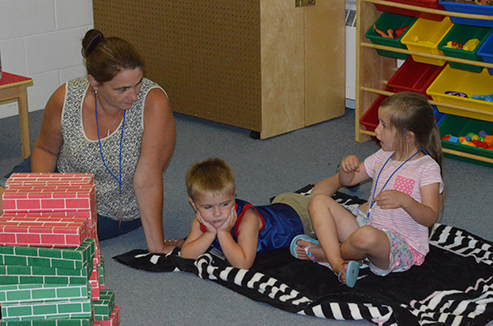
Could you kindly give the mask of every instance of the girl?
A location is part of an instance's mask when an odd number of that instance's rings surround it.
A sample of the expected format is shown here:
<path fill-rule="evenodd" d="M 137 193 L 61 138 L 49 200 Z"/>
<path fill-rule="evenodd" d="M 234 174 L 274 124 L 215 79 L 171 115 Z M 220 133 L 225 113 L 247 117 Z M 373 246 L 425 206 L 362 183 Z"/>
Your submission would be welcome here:
<path fill-rule="evenodd" d="M 401 272 L 407 270 L 414 265 L 421 265 L 429 250 L 428 231 L 436 222 L 440 208 L 439 194 L 444 190 L 441 174 L 441 145 L 438 129 L 435 123 L 433 111 L 426 98 L 416 93 L 405 92 L 393 95 L 382 103 L 378 112 L 379 123 L 375 131 L 382 148 L 361 163 L 355 155 L 346 156 L 342 161 L 339 173 L 340 184 L 347 186 L 355 185 L 369 178 L 373 179 L 372 191 L 364 213 L 356 217 L 324 192 L 314 195 L 309 204 L 309 212 L 320 246 L 312 246 L 318 242 L 307 238 L 296 241 L 296 256 L 301 259 L 315 259 L 321 261 L 328 261 L 341 282 L 352 288 L 356 284 L 360 263 L 364 259 L 368 259 L 372 273 L 383 276 L 393 272 Z M 311 247 L 311 253 L 304 253 L 305 247 Z"/>

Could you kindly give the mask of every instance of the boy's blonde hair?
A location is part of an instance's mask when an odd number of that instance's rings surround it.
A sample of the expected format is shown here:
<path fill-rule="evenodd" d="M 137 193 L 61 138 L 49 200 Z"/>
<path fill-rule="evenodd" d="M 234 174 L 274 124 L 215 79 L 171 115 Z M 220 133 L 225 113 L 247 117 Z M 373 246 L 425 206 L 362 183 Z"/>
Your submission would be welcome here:
<path fill-rule="evenodd" d="M 202 195 L 206 193 L 221 194 L 229 192 L 234 195 L 235 191 L 235 177 L 232 168 L 223 160 L 219 158 L 210 158 L 209 160 L 194 163 L 187 171 L 186 176 L 186 185 L 188 194 L 190 198 L 194 199 L 198 196 Z"/>

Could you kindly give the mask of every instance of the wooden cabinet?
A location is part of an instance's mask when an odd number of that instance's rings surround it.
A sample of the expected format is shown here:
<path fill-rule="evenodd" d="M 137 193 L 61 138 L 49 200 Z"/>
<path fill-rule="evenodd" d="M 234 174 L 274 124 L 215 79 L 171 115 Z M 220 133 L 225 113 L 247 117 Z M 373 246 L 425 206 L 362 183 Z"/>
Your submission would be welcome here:
<path fill-rule="evenodd" d="M 467 60 L 439 55 L 425 54 L 407 50 L 373 44 L 365 37 L 365 33 L 381 14 L 375 7 L 376 4 L 397 8 L 410 9 L 427 13 L 475 19 L 482 19 L 493 20 L 493 16 L 474 15 L 437 10 L 401 4 L 387 1 L 373 0 L 358 0 L 357 2 L 356 71 L 355 138 L 357 142 L 362 142 L 368 140 L 370 136 L 374 136 L 375 132 L 367 131 L 359 122 L 364 114 L 377 99 L 379 95 L 391 96 L 393 93 L 384 90 L 388 81 L 397 70 L 397 59 L 378 55 L 375 49 L 385 50 L 412 55 L 420 55 L 424 57 L 468 64 L 484 67 L 493 68 L 493 64 Z M 461 152 L 444 148 L 442 152 L 484 162 L 493 163 L 493 159 Z M 439 105 L 469 112 L 474 112 L 474 108 L 471 108 L 430 101 L 432 105 Z M 493 117 L 493 112 L 487 113 Z"/>
<path fill-rule="evenodd" d="M 108 36 L 118 36 L 132 42 L 144 57 L 147 67 L 146 76 L 163 86 L 168 93 L 174 111 L 259 132 L 261 138 L 267 138 L 343 115 L 345 108 L 345 44 L 344 1 L 317 0 L 315 5 L 296 7 L 297 2 L 311 2 L 306 0 L 258 0 L 242 1 L 220 0 L 186 0 L 182 1 L 164 0 L 135 1 L 131 0 L 93 0 L 94 26 Z"/>

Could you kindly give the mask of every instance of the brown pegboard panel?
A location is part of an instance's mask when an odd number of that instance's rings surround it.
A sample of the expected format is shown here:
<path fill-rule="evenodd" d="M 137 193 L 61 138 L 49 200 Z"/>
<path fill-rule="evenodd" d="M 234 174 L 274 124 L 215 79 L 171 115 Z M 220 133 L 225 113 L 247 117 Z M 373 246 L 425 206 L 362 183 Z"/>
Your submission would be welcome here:
<path fill-rule="evenodd" d="M 214 0 L 148 0 L 144 1 L 126 0 L 93 0 L 94 26 L 108 36 L 119 36 L 133 43 L 145 59 L 147 68 L 146 76 L 161 85 L 168 92 L 174 111 L 247 129 L 261 131 L 261 97 L 260 18 L 260 0 L 248 1 Z"/>

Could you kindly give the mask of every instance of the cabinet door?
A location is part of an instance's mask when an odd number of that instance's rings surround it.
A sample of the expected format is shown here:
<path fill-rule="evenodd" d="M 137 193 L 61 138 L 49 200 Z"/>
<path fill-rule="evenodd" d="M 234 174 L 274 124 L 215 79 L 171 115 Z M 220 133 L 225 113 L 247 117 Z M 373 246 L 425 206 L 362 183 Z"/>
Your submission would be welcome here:
<path fill-rule="evenodd" d="M 317 0 L 315 6 L 295 7 L 295 1 L 284 1 L 262 0 L 261 5 L 262 117 L 261 139 L 298 129 L 343 115 L 345 110 L 345 3 L 326 0 Z"/>
<path fill-rule="evenodd" d="M 341 116 L 345 113 L 345 14 L 345 1 L 317 0 L 315 6 L 305 8 L 305 125 L 307 126 Z"/>

